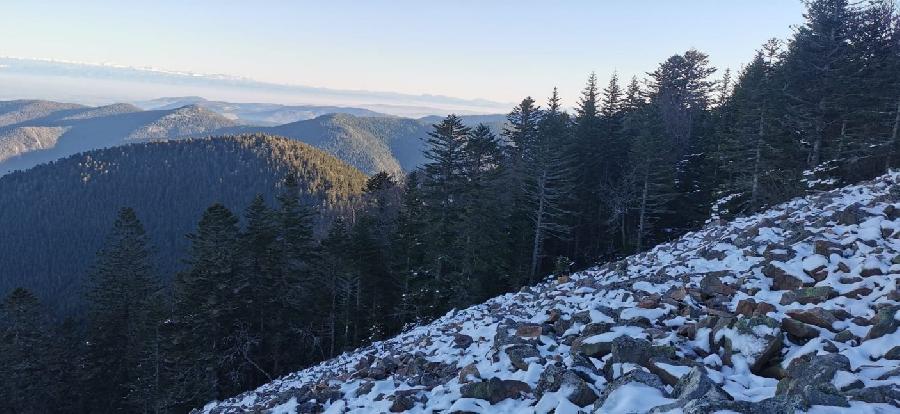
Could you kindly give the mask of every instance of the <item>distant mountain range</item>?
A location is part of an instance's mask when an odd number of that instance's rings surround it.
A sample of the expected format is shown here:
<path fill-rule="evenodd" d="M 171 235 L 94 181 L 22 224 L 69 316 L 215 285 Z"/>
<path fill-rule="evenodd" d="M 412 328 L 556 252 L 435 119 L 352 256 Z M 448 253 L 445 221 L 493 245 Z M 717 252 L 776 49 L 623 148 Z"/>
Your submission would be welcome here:
<path fill-rule="evenodd" d="M 482 99 L 470 99 L 428 94 L 411 94 L 377 91 L 335 89 L 291 84 L 280 84 L 227 75 L 195 73 L 154 68 L 18 57 L 0 56 L 0 100 L 24 96 L 52 100 L 63 100 L 98 105 L 106 104 L 112 101 L 128 102 L 160 96 L 194 95 L 229 101 L 286 103 L 313 102 L 319 105 L 364 108 L 397 116 L 418 117 L 434 114 L 441 115 L 452 113 L 461 115 L 506 112 L 513 104 Z"/>
<path fill-rule="evenodd" d="M 348 211 L 354 205 L 367 177 L 356 169 L 324 152 L 294 140 L 268 136 L 242 136 L 138 143 L 82 153 L 24 171 L 0 176 L 0 293 L 4 294 L 14 287 L 21 286 L 31 289 L 62 310 L 77 304 L 78 290 L 121 207 L 133 207 L 143 222 L 156 250 L 157 270 L 169 276 L 180 267 L 181 255 L 189 244 L 185 236 L 194 229 L 204 209 L 219 201 L 239 215 L 258 192 L 272 204 L 287 173 L 298 177 L 301 191 L 308 203 L 319 207 L 322 224 L 334 214 Z"/>
<path fill-rule="evenodd" d="M 417 119 L 389 116 L 358 108 L 284 106 L 275 104 L 251 104 L 208 101 L 198 97 L 178 97 L 139 102 L 146 110 L 131 104 L 116 104 L 98 107 L 38 100 L 0 101 L 0 175 L 32 167 L 81 152 L 136 142 L 258 132 L 278 135 L 304 142 L 329 152 L 367 174 L 385 171 L 397 174 L 414 169 L 424 161 L 424 140 L 431 125 L 443 118 L 434 116 Z M 505 120 L 504 115 L 463 115 L 463 122 L 472 125 L 483 122 L 499 133 Z M 286 120 L 296 118 L 302 120 L 275 125 L 277 119 Z M 332 110 L 340 113 L 327 113 Z"/>
<path fill-rule="evenodd" d="M 224 116 L 237 122 L 244 124 L 267 126 L 273 126 L 311 119 L 324 115 L 341 113 L 365 117 L 388 117 L 389 115 L 362 108 L 334 106 L 290 105 L 284 105 L 268 103 L 237 103 L 207 100 L 201 97 L 167 97 L 133 103 L 144 110 L 168 110 L 190 105 L 196 105 Z"/>

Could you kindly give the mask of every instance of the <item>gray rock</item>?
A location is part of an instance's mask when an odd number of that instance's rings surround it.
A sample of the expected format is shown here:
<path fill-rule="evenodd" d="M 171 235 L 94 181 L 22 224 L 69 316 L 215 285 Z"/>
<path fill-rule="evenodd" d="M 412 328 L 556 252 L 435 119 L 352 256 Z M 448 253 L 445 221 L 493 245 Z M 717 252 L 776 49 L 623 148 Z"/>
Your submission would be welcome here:
<path fill-rule="evenodd" d="M 520 370 L 528 370 L 529 359 L 536 358 L 540 358 L 540 353 L 535 346 L 528 344 L 519 344 L 517 345 L 512 345 L 504 349 L 504 351 L 509 358 L 513 366 Z"/>
<path fill-rule="evenodd" d="M 846 398 L 833 386 L 832 379 L 838 370 L 849 371 L 850 367 L 849 359 L 845 356 L 836 354 L 827 355 L 806 355 L 793 360 L 789 365 L 786 371 L 786 377 L 779 382 L 776 391 L 776 396 L 784 396 L 794 404 L 799 403 L 803 410 L 813 405 L 841 406 L 845 407 L 849 406 Z"/>
<path fill-rule="evenodd" d="M 598 399 L 597 394 L 591 386 L 573 370 L 565 369 L 555 365 L 551 365 L 545 369 L 541 376 L 535 391 L 536 396 L 539 398 L 546 392 L 556 392 L 563 388 L 571 391 L 565 396 L 570 402 L 581 407 L 585 407 Z"/>
<path fill-rule="evenodd" d="M 896 385 L 884 385 L 872 387 L 867 387 L 851 390 L 845 394 L 849 396 L 853 399 L 863 401 L 869 403 L 883 403 L 890 404 L 896 407 L 900 407 L 900 390 Z"/>
<path fill-rule="evenodd" d="M 802 288 L 785 292 L 782 297 L 780 304 L 785 305 L 797 302 L 801 304 L 817 304 L 828 300 L 837 297 L 839 293 L 829 286 L 818 286 L 814 287 Z"/>
<path fill-rule="evenodd" d="M 606 389 L 603 390 L 600 397 L 595 404 L 595 407 L 600 407 L 613 392 L 622 386 L 627 384 L 636 382 L 655 388 L 661 392 L 665 397 L 669 397 L 669 394 L 659 377 L 643 370 L 638 369 L 629 372 L 609 384 Z"/>
<path fill-rule="evenodd" d="M 804 341 L 819 336 L 819 331 L 811 326 L 804 323 L 788 317 L 781 320 L 781 329 L 793 339 L 802 340 Z"/>
<path fill-rule="evenodd" d="M 492 378 L 488 381 L 474 382 L 464 384 L 460 389 L 462 398 L 474 398 L 488 401 L 493 405 L 503 400 L 519 398 L 523 394 L 531 393 L 531 387 L 526 383 L 515 380 L 501 380 L 497 378 Z"/>
<path fill-rule="evenodd" d="M 651 355 L 651 343 L 644 339 L 634 338 L 624 335 L 613 339 L 611 346 L 611 351 L 612 355 L 610 361 L 614 363 L 633 363 L 641 365 L 646 365 Z"/>
<path fill-rule="evenodd" d="M 900 321 L 897 321 L 894 316 L 899 309 L 900 311 L 900 306 L 885 304 L 878 309 L 873 326 L 871 327 L 869 332 L 866 336 L 865 340 L 878 338 L 887 334 L 891 334 L 895 332 L 900 324 Z"/>

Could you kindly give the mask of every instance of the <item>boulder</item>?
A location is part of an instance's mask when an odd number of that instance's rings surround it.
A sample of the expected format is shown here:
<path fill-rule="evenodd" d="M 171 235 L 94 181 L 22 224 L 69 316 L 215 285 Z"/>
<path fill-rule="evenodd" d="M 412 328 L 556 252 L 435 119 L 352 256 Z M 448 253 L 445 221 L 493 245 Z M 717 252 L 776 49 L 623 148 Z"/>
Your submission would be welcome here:
<path fill-rule="evenodd" d="M 856 225 L 860 223 L 866 216 L 864 212 L 861 209 L 859 205 L 855 203 L 847 207 L 843 210 L 836 214 L 835 220 L 840 224 L 847 225 Z"/>
<path fill-rule="evenodd" d="M 453 347 L 460 349 L 467 349 L 474 341 L 472 337 L 468 335 L 462 334 L 456 334 L 453 341 L 454 343 Z"/>
<path fill-rule="evenodd" d="M 780 267 L 770 263 L 762 269 L 763 274 L 773 280 L 772 290 L 792 290 L 797 289 L 803 286 L 803 282 L 799 279 L 790 275 Z"/>
<path fill-rule="evenodd" d="M 530 339 L 534 339 L 538 338 L 542 335 L 543 327 L 537 324 L 521 324 L 516 329 L 516 335 L 523 338 Z"/>
<path fill-rule="evenodd" d="M 880 403 L 892 405 L 896 407 L 900 407 L 900 390 L 896 385 L 884 385 L 860 388 L 848 391 L 846 394 L 853 399 L 869 403 Z"/>
<path fill-rule="evenodd" d="M 629 336 L 623 335 L 612 340 L 611 347 L 611 357 L 610 362 L 615 363 L 632 363 L 645 366 L 651 356 L 651 343 L 645 339 L 633 338 Z"/>
<path fill-rule="evenodd" d="M 460 383 L 464 383 L 471 382 L 476 380 L 481 379 L 481 375 L 475 363 L 472 363 L 462 368 L 459 372 L 458 377 Z"/>
<path fill-rule="evenodd" d="M 781 329 L 793 339 L 804 341 L 819 336 L 819 331 L 809 325 L 791 318 L 785 317 L 781 322 Z"/>
<path fill-rule="evenodd" d="M 802 288 L 785 292 L 782 296 L 780 303 L 781 305 L 785 305 L 797 302 L 801 304 L 817 304 L 839 296 L 836 290 L 829 286 L 818 286 L 816 287 L 812 287 Z"/>
<path fill-rule="evenodd" d="M 900 310 L 900 306 L 888 304 L 884 304 L 879 307 L 877 313 L 873 321 L 873 324 L 865 338 L 866 340 L 878 338 L 887 334 L 891 334 L 895 332 L 900 324 L 900 322 L 895 317 L 896 313 Z"/>
<path fill-rule="evenodd" d="M 531 388 L 528 384 L 521 381 L 513 380 L 503 380 L 496 378 L 492 378 L 488 381 L 472 382 L 463 385 L 460 389 L 462 398 L 472 398 L 485 400 L 495 404 L 506 399 L 514 399 L 531 392 Z"/>
<path fill-rule="evenodd" d="M 708 273 L 700 280 L 700 291 L 705 297 L 724 296 L 734 295 L 735 289 L 723 283 L 720 279 L 721 275 L 718 273 Z"/>
<path fill-rule="evenodd" d="M 788 311 L 787 315 L 795 320 L 816 326 L 831 330 L 834 330 L 833 325 L 837 320 L 832 313 L 831 313 L 819 307 L 806 310 L 800 310 Z"/>
<path fill-rule="evenodd" d="M 540 378 L 535 393 L 538 399 L 546 392 L 556 392 L 562 389 L 568 391 L 565 396 L 569 401 L 580 407 L 584 407 L 593 403 L 598 398 L 597 394 L 592 387 L 579 376 L 574 370 L 566 369 L 556 365 L 551 365 L 546 368 Z"/>
<path fill-rule="evenodd" d="M 639 369 L 636 369 L 625 374 L 609 384 L 603 391 L 594 407 L 601 407 L 608 397 L 619 388 L 627 384 L 637 382 L 659 390 L 663 396 L 669 397 L 669 393 L 666 389 L 660 378 L 653 374 Z"/>
<path fill-rule="evenodd" d="M 736 306 L 735 310 L 735 314 L 747 316 L 751 316 L 755 310 L 757 305 L 755 300 L 751 298 L 752 299 L 746 299 L 740 300 Z"/>
<path fill-rule="evenodd" d="M 775 311 L 777 309 L 772 305 L 765 302 L 761 302 L 757 304 L 756 308 L 753 313 L 753 316 L 764 316 L 771 312 Z"/>
<path fill-rule="evenodd" d="M 516 345 L 511 345 L 504 349 L 504 351 L 509 358 L 512 365 L 519 370 L 528 370 L 529 359 L 540 358 L 540 354 L 538 350 L 534 345 L 526 344 L 518 344 Z"/>
<path fill-rule="evenodd" d="M 739 339 L 741 344 L 758 344 L 753 346 L 735 345 L 735 338 L 726 335 L 723 339 L 725 353 L 723 359 L 726 363 L 730 363 L 730 356 L 734 353 L 739 352 L 745 357 L 750 365 L 750 370 L 758 375 L 771 363 L 774 358 L 779 357 L 783 345 L 782 336 L 778 321 L 772 318 L 764 316 L 757 316 L 748 318 L 739 318 L 734 325 L 733 332 L 743 337 Z"/>
<path fill-rule="evenodd" d="M 681 375 L 678 375 L 678 371 L 689 369 L 698 364 L 691 360 L 676 360 L 665 357 L 652 357 L 647 362 L 645 366 L 650 372 L 657 376 L 667 385 L 673 386 L 677 384 L 681 378 Z"/>
<path fill-rule="evenodd" d="M 841 406 L 845 407 L 849 406 L 847 400 L 834 385 L 832 381 L 837 371 L 850 371 L 850 360 L 845 356 L 837 354 L 817 355 L 808 354 L 792 360 L 786 371 L 786 377 L 779 382 L 776 391 L 776 396 L 785 396 L 801 404 L 802 408 L 806 409 L 813 405 Z"/>

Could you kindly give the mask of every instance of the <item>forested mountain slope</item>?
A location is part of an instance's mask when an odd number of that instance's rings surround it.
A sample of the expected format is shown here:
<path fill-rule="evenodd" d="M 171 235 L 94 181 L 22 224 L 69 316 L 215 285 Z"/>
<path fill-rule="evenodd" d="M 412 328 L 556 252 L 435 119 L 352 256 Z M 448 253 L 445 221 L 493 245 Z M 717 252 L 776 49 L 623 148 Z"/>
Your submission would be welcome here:
<path fill-rule="evenodd" d="M 424 138 L 427 134 L 429 125 L 413 119 L 392 117 L 361 117 L 345 114 L 329 114 L 312 119 L 273 127 L 241 127 L 229 129 L 221 132 L 258 132 L 274 134 L 298 140 L 322 149 L 351 164 L 368 174 L 384 171 L 396 174 L 414 169 L 424 161 Z"/>
<path fill-rule="evenodd" d="M 327 114 L 344 113 L 356 116 L 377 117 L 383 117 L 388 115 L 362 108 L 334 106 L 300 105 L 286 105 L 267 103 L 240 103 L 208 100 L 197 96 L 187 97 L 167 97 L 134 103 L 139 107 L 150 110 L 159 110 L 174 109 L 188 105 L 196 105 L 217 113 L 240 123 L 271 126 L 311 119 Z"/>
<path fill-rule="evenodd" d="M 207 135 L 219 129 L 236 125 L 235 123 L 213 112 L 194 106 L 189 106 L 170 110 L 144 111 L 130 104 L 116 104 L 100 107 L 92 107 L 44 101 L 9 101 L 0 103 L 0 175 L 16 170 L 22 170 L 80 152 L 120 145 L 137 140 L 152 140 L 176 138 L 188 135 Z"/>
<path fill-rule="evenodd" d="M 900 407 L 900 331 L 900 299 L 897 288 L 900 252 L 900 174 L 894 173 L 861 184 L 790 201 L 765 212 L 728 223 L 716 222 L 652 250 L 568 276 L 564 275 L 464 310 L 451 312 L 436 321 L 277 380 L 227 401 L 210 403 L 200 411 L 204 413 L 285 412 L 367 413 L 376 412 L 498 412 L 571 413 L 586 412 L 791 413 L 798 411 L 888 413 Z"/>
<path fill-rule="evenodd" d="M 132 207 L 143 222 L 156 249 L 160 274 L 170 275 L 178 268 L 188 243 L 185 237 L 195 226 L 202 212 L 213 203 L 218 202 L 240 213 L 259 192 L 271 202 L 286 174 L 295 174 L 308 202 L 318 207 L 324 221 L 334 212 L 349 208 L 365 183 L 366 176 L 324 152 L 293 140 L 277 137 L 254 135 L 131 144 L 79 154 L 22 172 L 14 172 L 0 178 L 0 277 L 0 293 L 19 286 L 28 287 L 52 304 L 64 307 L 78 301 L 80 283 L 94 260 L 120 207 Z"/>

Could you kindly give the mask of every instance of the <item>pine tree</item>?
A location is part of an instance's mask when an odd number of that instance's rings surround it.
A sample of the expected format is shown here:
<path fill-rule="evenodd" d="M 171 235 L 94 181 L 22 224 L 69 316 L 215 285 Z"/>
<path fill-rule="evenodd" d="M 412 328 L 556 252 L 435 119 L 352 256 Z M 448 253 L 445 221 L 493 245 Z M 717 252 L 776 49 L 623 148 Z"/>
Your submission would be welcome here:
<path fill-rule="evenodd" d="M 87 296 L 89 308 L 88 317 L 87 381 L 92 392 L 88 399 L 96 411 L 151 411 L 161 397 L 161 391 L 155 373 L 159 371 L 162 359 L 153 352 L 153 346 L 159 342 L 154 334 L 161 318 L 160 287 L 151 262 L 149 243 L 143 227 L 131 208 L 123 208 L 119 213 L 104 249 L 99 252 L 97 262 L 91 276 L 91 283 Z"/>
<path fill-rule="evenodd" d="M 3 405 L 8 412 L 25 413 L 43 413 L 53 409 L 51 398 L 58 392 L 53 388 L 53 378 L 47 375 L 51 363 L 50 346 L 51 340 L 48 336 L 48 321 L 38 300 L 30 291 L 18 287 L 6 297 L 0 308 L 0 393 L 3 397 Z"/>
<path fill-rule="evenodd" d="M 562 111 L 557 91 L 555 87 L 548 103 L 548 108 L 540 122 L 538 137 L 527 153 L 525 165 L 529 174 L 525 183 L 525 204 L 531 223 L 530 232 L 532 236 L 530 269 L 528 274 L 530 282 L 534 282 L 544 257 L 546 240 L 551 237 L 563 240 L 568 238 L 570 229 L 567 219 L 569 212 L 565 209 L 573 186 L 574 176 L 570 168 L 570 159 L 563 146 L 568 142 L 570 128 L 568 115 Z"/>
<path fill-rule="evenodd" d="M 445 311 L 449 302 L 453 280 L 459 276 L 460 264 L 458 245 L 460 234 L 460 223 L 464 210 L 461 202 L 466 183 L 464 174 L 465 162 L 464 148 L 471 130 L 463 125 L 461 119 L 454 115 L 450 115 L 440 123 L 435 125 L 426 142 L 428 146 L 424 156 L 428 161 L 423 167 L 423 189 L 422 196 L 426 210 L 427 230 L 426 239 L 430 246 L 427 259 L 430 277 L 434 285 L 434 294 L 427 306 L 434 316 Z"/>
<path fill-rule="evenodd" d="M 195 232 L 187 236 L 191 243 L 186 261 L 187 269 L 177 275 L 174 288 L 176 320 L 173 349 L 175 362 L 174 371 L 177 375 L 175 379 L 174 388 L 179 391 L 176 408 L 186 408 L 239 391 L 242 387 L 242 375 L 245 365 L 241 346 L 249 342 L 241 330 L 250 324 L 248 315 L 240 315 L 242 296 L 249 294 L 249 286 L 240 267 L 238 219 L 222 204 L 214 204 L 205 211 Z"/>
<path fill-rule="evenodd" d="M 575 165 L 574 170 L 578 172 L 572 206 L 572 210 L 575 214 L 575 230 L 573 234 L 573 249 L 578 262 L 592 262 L 598 253 L 601 240 L 600 209 L 600 186 L 605 181 L 608 170 L 604 150 L 604 137 L 600 111 L 601 103 L 596 74 L 591 73 L 575 109 L 573 124 L 572 145 L 568 146 L 571 153 L 570 157 Z"/>

